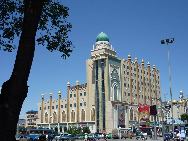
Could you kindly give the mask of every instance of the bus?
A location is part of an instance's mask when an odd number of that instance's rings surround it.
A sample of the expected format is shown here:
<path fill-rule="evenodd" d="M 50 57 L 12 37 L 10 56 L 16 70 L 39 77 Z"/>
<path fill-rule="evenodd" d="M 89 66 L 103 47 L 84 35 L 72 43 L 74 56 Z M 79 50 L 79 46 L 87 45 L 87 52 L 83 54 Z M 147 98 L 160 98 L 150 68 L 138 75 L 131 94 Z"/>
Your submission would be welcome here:
<path fill-rule="evenodd" d="M 31 138 L 29 139 L 32 141 L 34 141 L 35 137 L 42 135 L 47 135 L 51 137 L 52 139 L 53 137 L 53 129 L 27 129 L 26 132 L 26 136 Z"/>
<path fill-rule="evenodd" d="M 138 133 L 143 132 L 144 133 L 148 133 L 145 135 L 152 135 L 152 127 L 137 127 L 136 132 Z"/>
<path fill-rule="evenodd" d="M 112 131 L 112 138 L 115 139 L 119 139 L 126 138 L 124 139 L 128 138 L 132 138 L 133 136 L 133 132 L 132 134 L 131 128 L 114 128 Z"/>

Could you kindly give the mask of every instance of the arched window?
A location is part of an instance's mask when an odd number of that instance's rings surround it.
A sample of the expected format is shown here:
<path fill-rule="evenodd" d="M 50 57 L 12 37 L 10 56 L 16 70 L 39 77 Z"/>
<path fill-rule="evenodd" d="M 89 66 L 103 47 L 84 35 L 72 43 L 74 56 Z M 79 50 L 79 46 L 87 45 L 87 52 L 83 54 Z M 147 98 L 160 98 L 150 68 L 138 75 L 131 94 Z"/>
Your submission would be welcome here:
<path fill-rule="evenodd" d="M 45 113 L 45 123 L 48 123 L 48 115 L 49 114 Z"/>
<path fill-rule="evenodd" d="M 91 113 L 91 121 L 95 121 L 95 110 L 96 109 L 92 108 Z"/>
<path fill-rule="evenodd" d="M 65 111 L 63 111 L 62 114 L 62 122 L 67 122 L 65 121 L 66 117 Z"/>
<path fill-rule="evenodd" d="M 72 110 L 71 115 L 71 122 L 75 122 L 75 114 L 74 110 Z"/>
<path fill-rule="evenodd" d="M 82 109 L 81 114 L 81 121 L 85 121 L 85 113 L 84 109 Z"/>
<path fill-rule="evenodd" d="M 130 120 L 133 120 L 133 109 L 131 107 L 130 112 Z"/>
<path fill-rule="evenodd" d="M 55 111 L 53 114 L 53 123 L 57 123 L 57 115 Z"/>

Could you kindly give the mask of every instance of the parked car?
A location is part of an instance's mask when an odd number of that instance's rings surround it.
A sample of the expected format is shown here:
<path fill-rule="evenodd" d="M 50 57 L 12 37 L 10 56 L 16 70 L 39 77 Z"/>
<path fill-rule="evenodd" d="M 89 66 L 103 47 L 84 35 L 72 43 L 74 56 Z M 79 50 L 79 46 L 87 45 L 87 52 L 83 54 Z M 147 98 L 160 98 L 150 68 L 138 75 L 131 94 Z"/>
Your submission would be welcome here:
<path fill-rule="evenodd" d="M 108 139 L 111 139 L 112 137 L 112 133 L 109 133 L 107 136 Z"/>
<path fill-rule="evenodd" d="M 104 137 L 103 133 L 95 133 L 94 136 L 98 139 L 103 139 Z"/>
<path fill-rule="evenodd" d="M 76 138 L 80 139 L 84 139 L 85 137 L 85 135 L 83 134 L 81 134 L 76 136 L 78 137 Z"/>
<path fill-rule="evenodd" d="M 41 135 L 36 137 L 35 136 L 34 141 L 40 141 L 38 140 L 42 141 L 46 141 L 46 135 Z"/>
<path fill-rule="evenodd" d="M 62 136 L 60 137 L 60 141 L 69 140 L 74 141 L 72 140 L 78 139 L 78 137 L 74 135 L 65 135 L 67 136 Z"/>
<path fill-rule="evenodd" d="M 60 139 L 60 138 L 63 134 L 64 133 L 60 133 L 56 135 L 55 138 L 56 141 Z M 68 135 L 68 134 L 67 133 L 67 135 Z"/>

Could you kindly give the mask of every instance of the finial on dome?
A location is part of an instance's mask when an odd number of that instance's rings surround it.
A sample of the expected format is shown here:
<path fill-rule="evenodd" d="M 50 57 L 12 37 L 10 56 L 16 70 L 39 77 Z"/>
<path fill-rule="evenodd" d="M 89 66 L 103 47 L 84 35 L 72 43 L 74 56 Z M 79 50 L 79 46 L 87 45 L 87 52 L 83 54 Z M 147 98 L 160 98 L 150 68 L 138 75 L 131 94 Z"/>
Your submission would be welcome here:
<path fill-rule="evenodd" d="M 144 65 L 144 60 L 142 58 L 141 64 Z"/>
<path fill-rule="evenodd" d="M 44 94 L 42 94 L 41 97 L 44 98 Z"/>
<path fill-rule="evenodd" d="M 70 85 L 69 81 L 67 84 L 68 88 Z"/>
<path fill-rule="evenodd" d="M 155 65 L 153 65 L 153 69 L 155 69 Z"/>
<path fill-rule="evenodd" d="M 128 59 L 131 60 L 131 55 L 128 55 Z"/>
<path fill-rule="evenodd" d="M 59 90 L 58 95 L 61 95 L 61 92 Z"/>
<path fill-rule="evenodd" d="M 148 61 L 147 66 L 150 67 L 150 63 Z"/>
<path fill-rule="evenodd" d="M 76 84 L 77 85 L 79 85 L 79 81 L 77 79 Z"/>
<path fill-rule="evenodd" d="M 50 96 L 52 96 L 52 93 L 50 93 Z"/>
<path fill-rule="evenodd" d="M 138 58 L 135 58 L 135 62 L 138 62 Z"/>

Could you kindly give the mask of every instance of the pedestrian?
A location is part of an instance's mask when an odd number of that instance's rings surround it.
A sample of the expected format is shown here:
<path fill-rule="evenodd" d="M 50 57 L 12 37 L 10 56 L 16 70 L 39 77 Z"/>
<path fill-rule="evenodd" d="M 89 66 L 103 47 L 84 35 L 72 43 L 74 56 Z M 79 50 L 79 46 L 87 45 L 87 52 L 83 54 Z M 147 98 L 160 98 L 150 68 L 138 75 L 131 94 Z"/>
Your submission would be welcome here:
<path fill-rule="evenodd" d="M 106 141 L 106 134 L 104 132 L 104 138 Z"/>
<path fill-rule="evenodd" d="M 85 133 L 85 141 L 87 141 L 87 133 Z"/>

